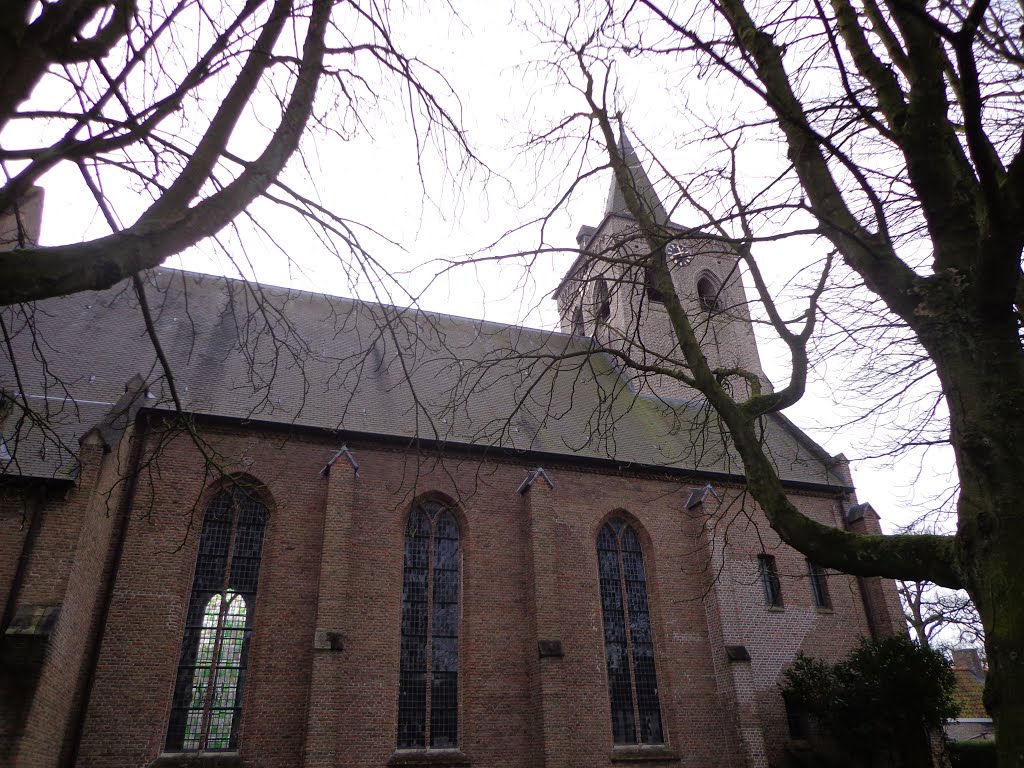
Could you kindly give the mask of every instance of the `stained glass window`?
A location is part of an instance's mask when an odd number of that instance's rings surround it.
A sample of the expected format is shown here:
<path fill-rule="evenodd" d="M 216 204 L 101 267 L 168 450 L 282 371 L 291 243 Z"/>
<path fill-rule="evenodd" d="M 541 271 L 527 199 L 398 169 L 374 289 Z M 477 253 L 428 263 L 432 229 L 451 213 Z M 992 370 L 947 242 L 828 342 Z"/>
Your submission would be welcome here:
<path fill-rule="evenodd" d="M 458 651 L 460 571 L 459 564 L 459 532 L 454 516 L 445 506 L 434 501 L 416 505 L 410 514 L 405 535 L 398 724 L 398 748 L 454 748 L 458 742 Z"/>
<path fill-rule="evenodd" d="M 181 650 L 166 745 L 169 752 L 237 750 L 239 719 L 250 639 L 266 517 L 266 507 L 247 490 L 237 486 L 221 492 L 212 500 L 205 515 Z"/>
<path fill-rule="evenodd" d="M 660 744 L 664 742 L 655 669 L 653 638 L 642 549 L 635 531 L 621 519 L 613 519 L 600 530 L 597 545 L 600 587 L 613 738 L 615 744 Z"/>

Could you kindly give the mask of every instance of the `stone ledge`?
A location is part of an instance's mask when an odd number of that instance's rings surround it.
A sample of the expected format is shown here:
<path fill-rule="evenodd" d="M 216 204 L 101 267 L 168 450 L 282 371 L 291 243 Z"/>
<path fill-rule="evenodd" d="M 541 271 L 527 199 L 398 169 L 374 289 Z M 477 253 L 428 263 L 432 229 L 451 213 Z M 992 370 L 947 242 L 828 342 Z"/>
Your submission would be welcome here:
<path fill-rule="evenodd" d="M 664 745 L 637 745 L 635 746 L 618 746 L 613 748 L 610 758 L 613 763 L 667 762 L 678 762 L 680 758 L 679 754 L 673 749 Z"/>
<path fill-rule="evenodd" d="M 147 768 L 242 768 L 243 764 L 242 758 L 238 752 L 193 752 L 191 753 L 168 753 L 162 754 L 148 764 Z"/>
<path fill-rule="evenodd" d="M 392 766 L 404 768 L 445 768 L 449 766 L 468 766 L 472 764 L 470 758 L 458 749 L 434 749 L 430 750 L 397 750 L 388 761 L 388 766 Z"/>

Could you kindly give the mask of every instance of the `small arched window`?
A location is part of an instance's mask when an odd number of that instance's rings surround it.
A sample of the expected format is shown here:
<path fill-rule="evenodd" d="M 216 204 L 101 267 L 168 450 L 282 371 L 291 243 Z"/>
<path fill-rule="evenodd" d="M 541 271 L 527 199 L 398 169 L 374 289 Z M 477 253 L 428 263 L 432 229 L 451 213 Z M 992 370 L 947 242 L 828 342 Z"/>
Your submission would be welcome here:
<path fill-rule="evenodd" d="M 702 308 L 710 312 L 716 312 L 720 311 L 724 308 L 721 287 L 713 277 L 707 274 L 702 274 L 697 281 L 697 292 L 699 302 Z"/>
<path fill-rule="evenodd" d="M 573 320 L 572 333 L 576 335 L 584 335 L 585 331 L 583 309 L 581 306 L 577 306 L 574 313 Z"/>
<path fill-rule="evenodd" d="M 205 751 L 235 751 L 238 744 L 238 730 L 266 519 L 266 507 L 249 490 L 235 486 L 217 494 L 206 509 L 180 656 L 166 744 L 167 750 L 174 752 Z"/>
<path fill-rule="evenodd" d="M 605 321 L 609 319 L 611 313 L 610 306 L 610 299 L 607 281 L 602 277 L 598 277 L 595 282 L 594 301 L 595 314 L 598 320 Z"/>
<path fill-rule="evenodd" d="M 405 534 L 401 636 L 398 727 L 398 749 L 454 748 L 458 743 L 458 657 L 460 586 L 459 530 L 454 516 L 446 506 L 434 500 L 416 504 L 410 514 Z"/>
<path fill-rule="evenodd" d="M 642 549 L 636 532 L 622 518 L 614 518 L 603 526 L 598 536 L 597 548 L 608 682 L 614 743 L 618 745 L 635 744 L 662 744 L 663 738 L 653 645 L 653 634 L 646 587 L 646 576 Z"/>

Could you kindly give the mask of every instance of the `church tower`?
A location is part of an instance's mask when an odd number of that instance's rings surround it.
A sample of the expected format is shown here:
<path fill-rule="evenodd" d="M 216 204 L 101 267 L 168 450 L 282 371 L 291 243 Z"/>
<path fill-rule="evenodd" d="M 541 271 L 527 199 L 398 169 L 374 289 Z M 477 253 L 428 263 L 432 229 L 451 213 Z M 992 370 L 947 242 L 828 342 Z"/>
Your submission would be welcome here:
<path fill-rule="evenodd" d="M 687 370 L 662 297 L 651 282 L 645 263 L 651 252 L 626 204 L 623 192 L 614 176 L 603 217 L 598 226 L 581 226 L 577 238 L 580 253 L 555 292 L 563 332 L 592 337 L 600 346 L 618 352 L 639 364 Z M 699 231 L 672 222 L 624 131 L 620 140 L 620 150 L 628 167 L 637 197 L 646 205 L 654 220 L 672 233 L 674 239 L 665 246 L 674 288 L 703 345 L 703 350 L 712 367 L 739 367 L 757 375 L 768 389 L 760 362 L 737 255 L 725 244 Z M 669 376 L 639 373 L 620 361 L 626 376 L 639 392 L 674 399 L 692 400 L 699 397 L 697 392 Z"/>

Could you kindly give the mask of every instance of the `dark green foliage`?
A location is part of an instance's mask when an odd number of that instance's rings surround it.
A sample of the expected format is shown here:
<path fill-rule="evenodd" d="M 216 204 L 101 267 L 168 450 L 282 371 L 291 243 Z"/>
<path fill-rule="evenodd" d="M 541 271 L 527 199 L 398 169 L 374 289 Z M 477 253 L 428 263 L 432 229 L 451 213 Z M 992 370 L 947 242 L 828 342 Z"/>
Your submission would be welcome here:
<path fill-rule="evenodd" d="M 996 741 L 968 741 L 963 742 L 951 742 L 947 744 L 947 749 L 950 759 L 953 768 L 996 768 L 997 764 L 996 747 Z"/>
<path fill-rule="evenodd" d="M 863 639 L 847 658 L 833 665 L 801 654 L 785 675 L 784 694 L 789 702 L 811 716 L 830 739 L 857 764 L 868 766 L 921 766 L 930 764 L 930 734 L 938 732 L 945 720 L 957 716 L 957 706 L 952 695 L 955 682 L 949 663 L 942 655 L 927 647 L 921 647 L 905 636 L 892 636 L 878 641 Z"/>

